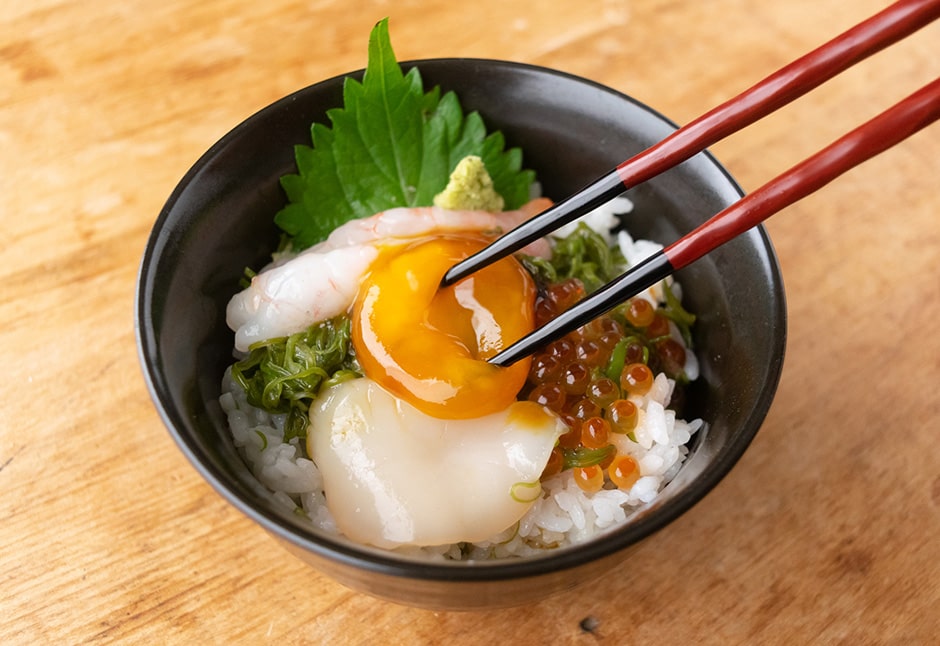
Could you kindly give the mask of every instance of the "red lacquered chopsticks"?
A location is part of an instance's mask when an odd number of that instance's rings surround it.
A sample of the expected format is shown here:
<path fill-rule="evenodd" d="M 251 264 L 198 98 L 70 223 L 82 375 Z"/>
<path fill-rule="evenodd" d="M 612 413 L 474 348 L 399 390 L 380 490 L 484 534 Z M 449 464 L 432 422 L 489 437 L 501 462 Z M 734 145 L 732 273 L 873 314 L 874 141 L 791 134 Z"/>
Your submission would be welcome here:
<path fill-rule="evenodd" d="M 496 240 L 482 251 L 453 266 L 445 275 L 442 284 L 446 286 L 517 250 L 636 185 L 680 163 L 714 143 L 783 106 L 870 55 L 903 38 L 940 17 L 940 0 L 902 0 L 778 71 L 736 97 L 696 119 L 653 146 L 626 161 L 605 176 Z M 729 207 L 670 246 L 630 270 L 556 318 L 490 359 L 493 364 L 507 366 L 608 310 L 821 187 L 839 175 L 906 138 L 940 117 L 940 83 L 939 79 Z"/>
<path fill-rule="evenodd" d="M 851 168 L 880 153 L 940 118 L 940 77 L 914 94 L 725 209 L 685 236 L 637 265 L 530 334 L 491 358 L 490 363 L 507 366 L 602 314 L 759 223 L 778 211 L 812 193 Z"/>

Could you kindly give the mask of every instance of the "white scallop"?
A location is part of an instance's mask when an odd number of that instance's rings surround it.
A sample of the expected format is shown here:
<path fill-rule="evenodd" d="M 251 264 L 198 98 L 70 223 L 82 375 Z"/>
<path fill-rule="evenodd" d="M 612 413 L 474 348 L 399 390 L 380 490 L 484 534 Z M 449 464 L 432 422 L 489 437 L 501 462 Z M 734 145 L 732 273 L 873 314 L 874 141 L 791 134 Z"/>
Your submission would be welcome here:
<path fill-rule="evenodd" d="M 307 446 L 322 475 L 327 504 L 340 530 L 353 540 L 386 548 L 408 545 L 435 545 L 486 540 L 513 525 L 524 515 L 540 492 L 538 480 L 558 437 L 567 428 L 557 417 L 532 402 L 515 402 L 502 412 L 468 420 L 442 420 L 430 417 L 384 390 L 376 383 L 366 378 L 349 381 L 330 388 L 311 408 Z"/>

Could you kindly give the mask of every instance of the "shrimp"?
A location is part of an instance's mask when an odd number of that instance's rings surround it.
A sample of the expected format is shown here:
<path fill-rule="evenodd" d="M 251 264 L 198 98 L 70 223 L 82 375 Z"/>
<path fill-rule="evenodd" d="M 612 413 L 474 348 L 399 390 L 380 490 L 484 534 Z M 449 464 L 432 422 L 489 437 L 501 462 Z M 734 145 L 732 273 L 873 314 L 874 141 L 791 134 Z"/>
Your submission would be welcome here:
<path fill-rule="evenodd" d="M 490 231 L 504 233 L 549 207 L 552 202 L 546 198 L 536 198 L 517 210 L 492 213 L 484 211 L 449 210 L 436 207 L 394 208 L 369 217 L 349 221 L 336 229 L 322 242 L 309 249 L 315 252 L 391 238 L 413 238 L 435 232 L 472 231 Z M 533 250 L 523 251 L 529 255 L 544 255 L 549 248 L 545 240 L 543 245 L 533 246 Z"/>
<path fill-rule="evenodd" d="M 376 245 L 361 244 L 342 247 L 324 252 L 302 253 L 289 261 L 261 272 L 252 278 L 250 286 L 230 299 L 226 311 L 226 323 L 235 333 L 235 349 L 246 353 L 252 343 L 302 331 L 314 323 L 328 319 L 346 311 L 355 298 L 361 277 L 380 253 Z"/>
<path fill-rule="evenodd" d="M 287 261 L 274 264 L 253 277 L 250 286 L 232 298 L 226 309 L 226 323 L 235 333 L 235 349 L 246 353 L 252 343 L 302 331 L 311 325 L 346 312 L 354 301 L 361 279 L 379 254 L 380 247 L 430 234 L 462 231 L 505 232 L 548 207 L 550 200 L 541 198 L 531 201 L 518 210 L 495 213 L 480 211 L 452 211 L 435 207 L 396 208 L 345 223 L 336 229 L 323 241 Z M 547 240 L 539 240 L 525 248 L 522 253 L 550 257 L 551 250 Z"/>
<path fill-rule="evenodd" d="M 541 197 L 530 201 L 517 210 L 511 211 L 506 211 L 494 214 L 500 222 L 500 230 L 506 232 L 516 227 L 550 207 L 553 203 L 547 198 Z M 552 253 L 552 248 L 548 240 L 543 237 L 532 242 L 518 252 L 523 255 L 536 256 L 550 260 Z"/>

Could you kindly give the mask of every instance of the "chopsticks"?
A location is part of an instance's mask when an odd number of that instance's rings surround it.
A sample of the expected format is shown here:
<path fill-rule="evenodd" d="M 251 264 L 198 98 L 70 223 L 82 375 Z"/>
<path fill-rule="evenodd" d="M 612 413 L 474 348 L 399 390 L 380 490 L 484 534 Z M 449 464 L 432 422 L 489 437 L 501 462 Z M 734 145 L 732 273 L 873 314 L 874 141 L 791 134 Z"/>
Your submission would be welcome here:
<path fill-rule="evenodd" d="M 902 0 L 859 24 L 671 134 L 658 143 L 627 160 L 596 181 L 504 235 L 478 253 L 453 266 L 443 277 L 442 286 L 449 285 L 522 247 L 639 184 L 695 155 L 710 145 L 773 112 L 865 58 L 894 43 L 940 17 L 940 0 Z M 734 204 L 670 246 L 641 263 L 546 324 L 488 360 L 493 364 L 506 367 L 608 310 L 821 187 L 842 173 L 896 144 L 940 117 L 940 78 Z"/>
<path fill-rule="evenodd" d="M 501 366 L 508 366 L 554 340 L 581 326 L 756 225 L 775 213 L 814 192 L 851 168 L 891 147 L 940 118 L 940 77 L 899 103 L 728 207 L 677 241 L 629 269 L 623 274 L 544 325 L 491 358 L 488 362 Z"/>

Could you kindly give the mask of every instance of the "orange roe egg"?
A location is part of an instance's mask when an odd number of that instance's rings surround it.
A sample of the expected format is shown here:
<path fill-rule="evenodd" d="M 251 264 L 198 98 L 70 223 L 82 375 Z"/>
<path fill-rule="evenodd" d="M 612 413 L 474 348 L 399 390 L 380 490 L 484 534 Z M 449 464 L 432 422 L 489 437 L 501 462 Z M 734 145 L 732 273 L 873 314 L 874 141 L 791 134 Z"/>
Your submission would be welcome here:
<path fill-rule="evenodd" d="M 590 366 L 599 366 L 607 361 L 604 350 L 596 340 L 586 339 L 580 342 L 576 347 L 575 355 L 578 360 Z"/>
<path fill-rule="evenodd" d="M 549 382 L 538 385 L 530 392 L 527 398 L 528 400 L 546 407 L 555 412 L 561 412 L 565 405 L 566 401 L 566 396 L 562 387 L 556 383 Z"/>
<path fill-rule="evenodd" d="M 604 481 L 604 473 L 600 466 L 594 465 L 586 467 L 577 467 L 573 469 L 573 474 L 576 484 L 583 490 L 589 493 L 593 493 L 598 491 L 603 487 Z"/>
<path fill-rule="evenodd" d="M 606 334 L 611 333 L 619 336 L 623 336 L 623 328 L 617 321 L 607 316 L 602 316 L 588 322 L 578 330 L 579 336 L 585 339 L 597 339 Z"/>
<path fill-rule="evenodd" d="M 686 354 L 684 346 L 673 338 L 667 338 L 656 343 L 656 350 L 665 372 L 669 375 L 674 376 L 679 374 L 684 370 L 686 358 Z"/>
<path fill-rule="evenodd" d="M 600 328 L 602 330 L 602 334 L 616 334 L 622 336 L 624 333 L 624 328 L 618 321 L 608 316 L 605 316 L 598 319 Z"/>
<path fill-rule="evenodd" d="M 570 429 L 575 430 L 580 429 L 580 425 L 581 421 L 569 413 L 564 411 L 558 414 L 562 422 Z"/>
<path fill-rule="evenodd" d="M 568 431 L 560 436 L 558 440 L 558 446 L 564 449 L 574 449 L 580 446 L 581 442 L 580 421 L 575 426 L 571 427 Z"/>
<path fill-rule="evenodd" d="M 621 490 L 629 490 L 636 482 L 640 478 L 639 467 L 635 459 L 628 455 L 621 454 L 616 456 L 607 468 L 607 474 L 611 481 Z"/>
<path fill-rule="evenodd" d="M 651 303 L 643 298 L 634 297 L 629 301 L 624 314 L 627 321 L 632 325 L 639 328 L 646 328 L 652 323 L 656 314 L 655 309 Z"/>
<path fill-rule="evenodd" d="M 591 417 L 599 416 L 601 413 L 601 408 L 589 399 L 583 397 L 574 400 L 570 405 L 567 410 L 574 417 L 581 421 L 585 420 Z"/>
<path fill-rule="evenodd" d="M 669 321 L 663 314 L 656 313 L 652 321 L 649 325 L 646 333 L 649 338 L 655 338 L 670 335 L 670 330 Z"/>
<path fill-rule="evenodd" d="M 635 363 L 625 366 L 621 374 L 620 381 L 621 389 L 630 394 L 642 395 L 649 391 L 653 383 L 654 378 L 652 372 L 649 367 L 641 363 Z"/>
<path fill-rule="evenodd" d="M 576 348 L 574 343 L 568 337 L 564 337 L 549 344 L 545 349 L 545 353 L 556 358 L 561 363 L 567 363 L 575 358 Z"/>
<path fill-rule="evenodd" d="M 638 420 L 638 409 L 634 403 L 625 399 L 619 399 L 608 405 L 606 413 L 606 418 L 610 424 L 611 431 L 616 433 L 625 434 L 632 432 L 635 428 Z"/>
<path fill-rule="evenodd" d="M 617 384 L 612 380 L 606 377 L 602 377 L 590 382 L 585 392 L 589 399 L 600 408 L 604 408 L 608 406 L 620 397 L 620 390 Z"/>
<path fill-rule="evenodd" d="M 567 394 L 571 395 L 584 393 L 591 376 L 590 370 L 582 363 L 578 362 L 572 362 L 567 365 L 562 373 L 560 383 Z"/>
<path fill-rule="evenodd" d="M 534 357 L 531 364 L 529 375 L 529 380 L 536 383 L 548 381 L 555 381 L 561 372 L 562 366 L 561 362 L 555 357 L 547 354 L 541 354 Z"/>
<path fill-rule="evenodd" d="M 585 289 L 582 282 L 578 279 L 574 278 L 570 278 L 551 285 L 547 290 L 547 297 L 554 305 L 557 311 L 563 311 L 568 309 L 580 300 L 585 296 Z"/>
<path fill-rule="evenodd" d="M 587 448 L 602 448 L 608 445 L 608 439 L 610 430 L 610 426 L 609 422 L 601 417 L 596 416 L 586 419 L 581 425 L 581 444 Z"/>
<path fill-rule="evenodd" d="M 543 326 L 557 316 L 558 312 L 550 302 L 544 299 L 539 299 L 535 307 L 535 322 L 538 327 Z"/>
<path fill-rule="evenodd" d="M 632 342 L 627 345 L 624 359 L 626 364 L 635 363 L 646 363 L 648 359 L 648 354 L 644 345 L 638 342 Z"/>
<path fill-rule="evenodd" d="M 596 339 L 596 343 L 603 349 L 605 356 L 608 355 L 624 336 L 620 333 L 614 332 L 605 332 Z"/>

